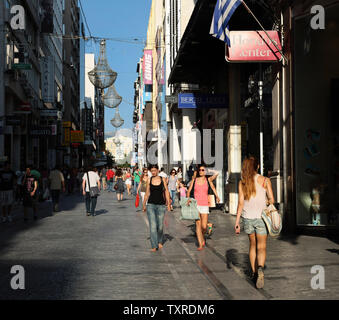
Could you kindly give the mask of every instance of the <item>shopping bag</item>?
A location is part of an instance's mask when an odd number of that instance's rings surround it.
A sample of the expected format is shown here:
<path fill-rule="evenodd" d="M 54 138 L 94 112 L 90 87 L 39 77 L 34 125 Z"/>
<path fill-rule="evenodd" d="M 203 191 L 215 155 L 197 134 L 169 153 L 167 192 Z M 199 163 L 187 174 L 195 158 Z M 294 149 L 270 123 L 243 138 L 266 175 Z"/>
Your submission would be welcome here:
<path fill-rule="evenodd" d="M 136 196 L 135 205 L 135 207 L 138 208 L 139 206 L 140 201 L 140 197 L 138 193 Z"/>
<path fill-rule="evenodd" d="M 183 197 L 180 201 L 181 209 L 181 220 L 196 220 L 200 219 L 199 214 L 197 207 L 197 203 L 195 199 L 191 198 L 187 198 Z M 192 200 L 191 201 L 190 205 L 187 205 L 188 200 Z"/>
<path fill-rule="evenodd" d="M 50 192 L 48 188 L 46 188 L 43 194 L 43 200 L 48 200 L 50 196 Z"/>

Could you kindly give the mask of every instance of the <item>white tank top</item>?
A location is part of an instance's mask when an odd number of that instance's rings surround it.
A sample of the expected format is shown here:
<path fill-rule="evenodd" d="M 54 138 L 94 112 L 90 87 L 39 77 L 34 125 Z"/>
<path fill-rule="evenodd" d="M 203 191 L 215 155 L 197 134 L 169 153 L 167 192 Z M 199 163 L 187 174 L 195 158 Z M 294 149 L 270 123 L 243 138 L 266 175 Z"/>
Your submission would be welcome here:
<path fill-rule="evenodd" d="M 266 207 L 266 190 L 263 186 L 259 184 L 257 180 L 258 180 L 259 174 L 257 174 L 254 178 L 255 181 L 256 193 L 255 197 L 251 196 L 250 200 L 244 200 L 244 205 L 242 213 L 242 217 L 248 219 L 260 219 L 261 217 L 262 212 Z"/>

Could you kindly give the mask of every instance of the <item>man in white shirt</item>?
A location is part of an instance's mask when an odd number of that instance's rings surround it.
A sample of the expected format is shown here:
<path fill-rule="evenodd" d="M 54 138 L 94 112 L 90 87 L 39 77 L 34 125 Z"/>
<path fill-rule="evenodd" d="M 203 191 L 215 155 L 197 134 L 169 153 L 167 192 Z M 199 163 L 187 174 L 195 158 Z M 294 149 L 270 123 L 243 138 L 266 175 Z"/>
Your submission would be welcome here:
<path fill-rule="evenodd" d="M 82 185 L 83 191 L 83 195 L 85 196 L 86 206 L 87 216 L 96 216 L 95 212 L 95 208 L 97 203 L 97 196 L 95 197 L 91 197 L 90 194 L 90 188 L 98 186 L 99 190 L 101 189 L 100 178 L 98 174 L 90 167 L 84 174 L 83 177 L 83 181 Z"/>
<path fill-rule="evenodd" d="M 61 189 L 64 193 L 65 191 L 65 182 L 64 177 L 58 166 L 55 169 L 50 172 L 49 179 L 51 193 L 53 206 L 53 211 L 58 213 L 59 209 L 59 201 Z"/>

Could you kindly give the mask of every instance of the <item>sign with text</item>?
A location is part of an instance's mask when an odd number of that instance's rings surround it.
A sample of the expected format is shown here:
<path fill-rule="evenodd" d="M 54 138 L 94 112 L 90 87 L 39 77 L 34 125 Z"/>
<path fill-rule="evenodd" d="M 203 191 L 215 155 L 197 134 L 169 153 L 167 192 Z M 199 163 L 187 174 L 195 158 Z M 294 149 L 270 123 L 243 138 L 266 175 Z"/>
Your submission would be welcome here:
<path fill-rule="evenodd" d="M 282 50 L 280 39 L 277 31 L 267 31 L 268 37 L 264 31 L 231 31 L 230 34 L 231 43 L 231 47 L 227 47 L 226 58 L 227 62 L 276 62 L 281 61 L 282 57 L 279 50 Z M 277 51 L 276 45 L 280 49 Z M 274 41 L 276 46 L 271 42 Z"/>
<path fill-rule="evenodd" d="M 153 59 L 152 50 L 144 50 L 143 69 L 144 74 L 143 75 L 144 84 L 147 85 L 152 85 L 153 83 Z"/>
<path fill-rule="evenodd" d="M 227 95 L 215 94 L 203 94 L 187 93 L 183 93 L 178 95 L 178 109 L 188 109 L 211 108 L 228 108 L 229 104 L 229 100 Z"/>
<path fill-rule="evenodd" d="M 71 131 L 71 143 L 83 143 L 84 141 L 84 131 Z"/>
<path fill-rule="evenodd" d="M 53 103 L 55 99 L 55 67 L 54 60 L 52 56 L 41 57 L 41 79 L 42 89 L 41 87 L 42 94 L 42 98 L 45 103 Z"/>

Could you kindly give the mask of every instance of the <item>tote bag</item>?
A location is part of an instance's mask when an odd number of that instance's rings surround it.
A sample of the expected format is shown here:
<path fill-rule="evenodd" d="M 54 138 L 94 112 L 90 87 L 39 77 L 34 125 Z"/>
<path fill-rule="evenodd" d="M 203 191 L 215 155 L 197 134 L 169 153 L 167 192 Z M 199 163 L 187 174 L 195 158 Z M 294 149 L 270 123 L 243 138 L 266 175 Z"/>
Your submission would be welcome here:
<path fill-rule="evenodd" d="M 191 198 L 186 198 L 182 197 L 180 201 L 181 209 L 181 220 L 197 220 L 201 217 L 199 217 L 199 213 L 197 207 L 197 202 L 195 199 Z M 191 201 L 190 205 L 186 205 L 188 200 L 192 200 Z"/>

